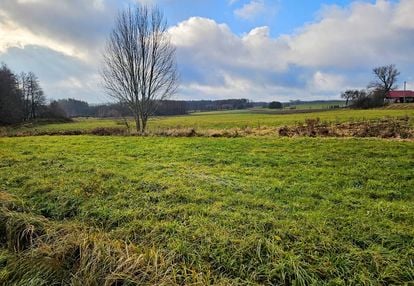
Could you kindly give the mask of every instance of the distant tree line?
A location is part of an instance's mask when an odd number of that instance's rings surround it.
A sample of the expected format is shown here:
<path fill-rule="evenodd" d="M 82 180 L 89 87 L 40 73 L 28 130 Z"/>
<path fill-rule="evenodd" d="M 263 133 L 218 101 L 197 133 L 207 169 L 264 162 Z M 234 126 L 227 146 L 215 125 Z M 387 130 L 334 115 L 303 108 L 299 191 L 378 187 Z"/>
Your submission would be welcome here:
<path fill-rule="evenodd" d="M 194 111 L 211 111 L 222 110 L 243 109 L 252 107 L 254 104 L 246 99 L 231 99 L 227 100 L 218 100 L 214 101 L 210 100 L 190 101 L 170 100 L 163 100 L 157 101 L 157 108 L 155 111 L 154 115 L 159 116 L 184 115 Z M 59 108 L 63 110 L 68 117 L 120 117 L 133 116 L 133 114 L 127 105 L 119 103 L 112 103 L 96 105 L 89 104 L 84 101 L 73 99 L 63 99 L 57 101 Z"/>
<path fill-rule="evenodd" d="M 193 111 L 209 111 L 224 110 L 243 109 L 250 108 L 254 106 L 252 102 L 247 99 L 227 99 L 225 100 L 201 100 L 187 101 L 186 103 L 188 110 Z"/>
<path fill-rule="evenodd" d="M 83 117 L 87 116 L 94 117 L 130 117 L 135 116 L 127 104 L 117 103 L 111 103 L 96 105 L 89 105 L 85 102 L 81 103 L 88 105 L 88 109 L 83 109 L 83 113 L 74 114 L 70 114 L 70 117 Z M 184 115 L 188 113 L 185 101 L 165 100 L 154 101 L 157 105 L 157 109 L 153 113 L 153 115 L 158 116 L 163 116 Z M 73 103 L 76 100 L 70 99 L 68 100 L 63 100 L 57 101 L 60 103 L 70 101 Z M 61 105 L 62 109 L 66 110 L 65 104 Z"/>
<path fill-rule="evenodd" d="M 57 103 L 61 109 L 65 112 L 68 117 L 118 117 L 133 116 L 133 114 L 128 106 L 124 104 L 120 103 L 109 103 L 105 104 L 91 105 L 84 101 L 73 99 L 62 99 L 57 101 Z M 159 116 L 176 115 L 183 115 L 188 113 L 185 101 L 164 100 L 157 102 L 158 107 L 156 111 L 155 110 L 155 115 Z"/>
<path fill-rule="evenodd" d="M 38 78 L 35 74 L 31 72 L 27 73 L 23 72 L 21 74 L 17 75 L 13 72 L 3 63 L 0 67 L 0 124 L 3 125 L 20 123 L 26 121 L 31 121 L 40 118 L 64 118 L 65 114 L 58 106 L 55 102 L 46 105 L 46 99 Z"/>

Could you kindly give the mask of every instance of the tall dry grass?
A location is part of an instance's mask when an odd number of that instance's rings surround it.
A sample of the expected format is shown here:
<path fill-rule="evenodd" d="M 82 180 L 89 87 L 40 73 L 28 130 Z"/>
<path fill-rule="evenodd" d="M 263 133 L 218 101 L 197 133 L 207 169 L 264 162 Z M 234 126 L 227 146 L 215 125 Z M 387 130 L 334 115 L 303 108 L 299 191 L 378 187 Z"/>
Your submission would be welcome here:
<path fill-rule="evenodd" d="M 16 198 L 4 192 L 0 192 L 1 203 L 0 210 L 0 244 L 3 251 L 0 256 L 3 264 L 5 264 L 0 273 L 0 285 L 72 285 L 76 286 L 103 285 L 107 286 L 126 285 L 206 285 L 214 278 L 208 273 L 201 273 L 175 260 L 174 254 L 159 250 L 154 246 L 138 246 L 128 242 L 111 238 L 110 234 L 98 230 L 92 229 L 75 222 L 57 223 L 29 213 L 12 210 L 19 203 Z M 217 284 L 227 284 L 222 281 Z"/>

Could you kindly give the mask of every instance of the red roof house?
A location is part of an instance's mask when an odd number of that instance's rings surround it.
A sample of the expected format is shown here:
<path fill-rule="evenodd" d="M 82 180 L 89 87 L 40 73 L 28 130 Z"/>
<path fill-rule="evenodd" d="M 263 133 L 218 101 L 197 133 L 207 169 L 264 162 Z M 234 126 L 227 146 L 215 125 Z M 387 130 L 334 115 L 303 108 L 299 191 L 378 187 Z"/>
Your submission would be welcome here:
<path fill-rule="evenodd" d="M 405 90 L 396 90 L 394 91 L 390 91 L 387 97 L 387 99 L 392 100 L 396 102 L 414 102 L 414 91 L 409 90 L 403 91 Z"/>

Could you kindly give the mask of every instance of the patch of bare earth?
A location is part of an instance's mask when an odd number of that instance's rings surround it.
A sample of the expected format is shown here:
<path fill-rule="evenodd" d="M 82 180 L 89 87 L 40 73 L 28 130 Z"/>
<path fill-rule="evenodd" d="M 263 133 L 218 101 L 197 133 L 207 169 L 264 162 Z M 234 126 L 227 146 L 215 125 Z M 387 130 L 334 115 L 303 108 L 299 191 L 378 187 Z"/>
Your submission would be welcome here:
<path fill-rule="evenodd" d="M 302 136 L 309 137 L 368 137 L 387 138 L 410 139 L 414 139 L 414 129 L 410 123 L 410 117 L 400 117 L 398 118 L 387 118 L 376 120 L 371 120 L 354 122 L 333 124 L 331 123 L 321 122 L 319 118 L 315 119 L 307 119 L 304 123 L 293 126 L 286 126 L 279 128 L 279 136 L 286 137 Z"/>

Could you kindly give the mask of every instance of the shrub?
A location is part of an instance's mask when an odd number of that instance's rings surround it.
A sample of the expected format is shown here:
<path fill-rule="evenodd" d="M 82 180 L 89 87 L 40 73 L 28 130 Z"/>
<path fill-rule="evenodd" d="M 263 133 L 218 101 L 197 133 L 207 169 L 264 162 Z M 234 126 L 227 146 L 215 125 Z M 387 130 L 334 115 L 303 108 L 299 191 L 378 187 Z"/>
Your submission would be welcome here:
<path fill-rule="evenodd" d="M 274 101 L 270 103 L 268 107 L 270 109 L 282 109 L 283 107 L 282 103 L 280 102 Z"/>

